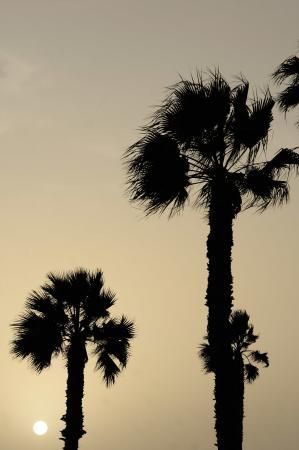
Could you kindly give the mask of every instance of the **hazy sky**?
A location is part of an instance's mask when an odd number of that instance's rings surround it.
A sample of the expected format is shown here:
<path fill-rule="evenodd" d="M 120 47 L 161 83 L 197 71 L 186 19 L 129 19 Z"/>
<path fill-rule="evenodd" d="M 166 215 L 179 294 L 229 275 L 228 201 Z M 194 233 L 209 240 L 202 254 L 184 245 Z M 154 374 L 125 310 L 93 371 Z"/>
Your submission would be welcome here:
<path fill-rule="evenodd" d="M 166 216 L 145 219 L 141 211 L 129 204 L 124 192 L 125 174 L 121 162 L 122 152 L 140 136 L 138 130 L 165 94 L 165 87 L 197 69 L 219 67 L 230 82 L 242 72 L 252 83 L 253 88 L 265 88 L 274 69 L 283 59 L 295 52 L 298 44 L 299 0 L 229 0 L 225 1 L 131 0 L 0 0 L 0 138 L 1 270 L 0 292 L 2 304 L 0 330 L 1 366 L 0 447 L 4 450 L 60 450 L 62 442 L 57 440 L 63 424 L 59 419 L 64 412 L 66 372 L 62 360 L 54 360 L 52 368 L 38 376 L 23 362 L 12 360 L 8 352 L 9 325 L 23 309 L 26 296 L 30 290 L 38 288 L 49 271 L 70 270 L 78 266 L 103 269 L 107 285 L 119 295 L 115 314 L 124 313 L 136 321 L 138 336 L 134 342 L 131 360 L 113 388 L 107 390 L 95 370 L 91 357 L 86 372 L 85 422 L 87 433 L 80 445 L 81 450 L 205 450 L 214 448 L 212 377 L 204 375 L 196 352 L 205 332 L 207 310 L 203 302 L 207 280 L 205 246 L 208 231 L 203 212 L 188 209 L 180 216 L 169 221 Z M 269 353 L 271 365 L 262 372 L 260 379 L 246 390 L 245 449 L 297 450 L 299 437 L 298 425 L 299 405 L 298 322 L 299 180 L 293 180 L 290 205 L 259 215 L 251 211 L 240 215 L 236 223 L 233 268 L 235 280 L 235 307 L 247 309 L 260 336 L 258 348 Z M 274 121 L 268 152 L 299 143 L 299 130 L 294 125 L 296 115 L 279 116 Z M 49 433 L 43 437 L 34 436 L 31 430 L 33 422 L 41 418 L 49 423 Z"/>

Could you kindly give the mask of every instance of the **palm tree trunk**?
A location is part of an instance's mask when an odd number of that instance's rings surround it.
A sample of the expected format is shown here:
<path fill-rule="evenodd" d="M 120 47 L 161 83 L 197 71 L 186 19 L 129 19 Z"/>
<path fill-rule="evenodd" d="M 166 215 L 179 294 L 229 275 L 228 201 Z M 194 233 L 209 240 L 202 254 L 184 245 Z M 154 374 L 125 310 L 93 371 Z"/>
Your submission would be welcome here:
<path fill-rule="evenodd" d="M 67 379 L 66 400 L 66 414 L 61 418 L 66 424 L 65 428 L 61 431 L 62 438 L 60 439 L 64 440 L 64 450 L 77 450 L 79 440 L 85 433 L 83 426 L 83 413 L 82 402 L 84 394 L 84 369 L 87 359 L 85 344 L 79 336 L 73 335 L 67 355 L 67 369 L 68 375 Z"/>
<path fill-rule="evenodd" d="M 233 244 L 233 234 L 232 230 L 234 214 L 231 197 L 227 191 L 224 183 L 215 182 L 213 189 L 209 214 L 209 222 L 210 230 L 207 243 L 208 273 L 208 284 L 206 296 L 206 304 L 208 308 L 208 338 L 213 357 L 215 372 L 215 385 L 214 392 L 215 408 L 215 426 L 218 450 L 242 450 L 236 441 L 234 424 L 235 412 L 234 402 L 232 402 L 233 387 L 232 366 L 232 352 L 229 333 L 229 319 L 233 304 L 233 281 L 231 269 L 231 255 Z"/>
<path fill-rule="evenodd" d="M 244 407 L 244 386 L 245 382 L 244 377 L 244 364 L 242 354 L 236 354 L 236 359 L 234 362 L 234 377 L 233 375 L 234 382 L 234 386 L 233 401 L 235 402 L 234 409 L 235 416 L 234 420 L 235 434 L 235 441 L 238 449 L 242 449 L 243 437 L 243 429 Z"/>

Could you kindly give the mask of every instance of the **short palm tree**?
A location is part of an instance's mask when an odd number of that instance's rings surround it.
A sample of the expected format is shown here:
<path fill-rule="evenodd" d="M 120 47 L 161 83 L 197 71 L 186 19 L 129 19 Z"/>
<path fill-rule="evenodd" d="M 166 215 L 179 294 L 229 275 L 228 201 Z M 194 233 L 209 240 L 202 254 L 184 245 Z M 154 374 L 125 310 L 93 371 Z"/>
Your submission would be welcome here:
<path fill-rule="evenodd" d="M 231 401 L 235 408 L 235 432 L 236 446 L 242 447 L 243 437 L 244 400 L 244 382 L 251 383 L 259 376 L 259 369 L 256 364 L 260 364 L 265 367 L 269 367 L 269 361 L 267 353 L 262 353 L 257 350 L 252 350 L 250 347 L 258 340 L 258 335 L 254 335 L 254 327 L 249 321 L 249 316 L 245 311 L 237 310 L 232 312 L 230 319 L 231 345 L 233 360 L 233 369 L 232 373 L 234 390 L 231 399 Z M 211 348 L 208 341 L 200 346 L 199 355 L 203 361 L 205 372 L 214 374 L 216 366 Z"/>
<path fill-rule="evenodd" d="M 279 84 L 286 82 L 287 84 L 283 91 L 279 94 L 277 100 L 280 107 L 282 111 L 286 112 L 294 108 L 299 105 L 299 57 L 295 56 L 290 56 L 280 64 L 276 70 L 273 75 L 274 80 Z M 297 123 L 299 126 L 299 121 Z"/>
<path fill-rule="evenodd" d="M 116 377 L 127 364 L 130 341 L 134 336 L 134 324 L 123 316 L 119 319 L 111 318 L 109 310 L 116 300 L 115 295 L 109 290 L 104 290 L 104 283 L 102 271 L 90 272 L 84 269 L 79 269 L 62 275 L 49 274 L 47 282 L 42 285 L 39 291 L 33 291 L 29 296 L 26 303 L 25 311 L 12 326 L 15 331 L 15 338 L 12 343 L 12 351 L 13 355 L 22 359 L 28 358 L 35 371 L 40 372 L 51 365 L 52 358 L 60 354 L 66 359 L 67 373 L 66 404 L 66 413 L 62 418 L 66 425 L 61 432 L 65 450 L 77 450 L 79 439 L 84 435 L 82 402 L 84 393 L 84 369 L 88 360 L 87 351 L 87 343 L 93 344 L 93 353 L 96 358 L 96 369 L 101 370 L 104 381 L 108 387 L 115 382 Z"/>
<path fill-rule="evenodd" d="M 270 205 L 281 204 L 287 201 L 289 194 L 288 176 L 291 169 L 299 166 L 299 155 L 291 149 L 282 149 L 270 159 L 260 159 L 266 155 L 268 136 L 271 126 L 274 102 L 269 91 L 261 98 L 248 99 L 249 83 L 244 79 L 240 79 L 235 87 L 231 88 L 218 70 L 205 80 L 200 74 L 190 80 L 182 80 L 170 88 L 168 96 L 154 114 L 149 124 L 143 128 L 143 136 L 127 150 L 125 157 L 128 173 L 128 190 L 131 201 L 140 203 L 148 214 L 169 210 L 170 215 L 181 210 L 190 199 L 194 206 L 204 208 L 207 212 L 210 230 L 207 242 L 208 272 L 208 283 L 206 297 L 206 304 L 208 308 L 208 340 L 216 355 L 215 382 L 215 399 L 217 444 L 219 450 L 241 450 L 233 446 L 234 427 L 231 400 L 232 383 L 231 370 L 233 358 L 229 338 L 229 320 L 233 304 L 233 280 L 231 270 L 231 255 L 233 243 L 233 221 L 241 210 L 255 205 L 261 212 Z"/>

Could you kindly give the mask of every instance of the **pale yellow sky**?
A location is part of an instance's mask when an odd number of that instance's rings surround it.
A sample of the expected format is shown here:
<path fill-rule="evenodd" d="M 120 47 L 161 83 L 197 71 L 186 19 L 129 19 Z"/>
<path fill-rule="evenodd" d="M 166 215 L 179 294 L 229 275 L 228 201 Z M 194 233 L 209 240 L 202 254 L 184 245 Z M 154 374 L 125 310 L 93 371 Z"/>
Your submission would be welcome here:
<path fill-rule="evenodd" d="M 203 374 L 196 353 L 206 327 L 205 291 L 207 280 L 205 250 L 207 230 L 203 212 L 187 209 L 184 214 L 169 221 L 166 217 L 144 218 L 143 213 L 128 203 L 124 193 L 125 175 L 120 159 L 123 151 L 139 137 L 139 128 L 165 94 L 165 87 L 194 70 L 218 66 L 231 82 L 241 71 L 256 87 L 265 88 L 275 67 L 298 48 L 298 0 L 230 0 L 224 1 L 132 0 L 121 1 L 81 0 L 0 0 L 0 138 L 1 270 L 0 295 L 2 303 L 0 330 L 1 367 L 0 450 L 60 450 L 59 431 L 64 424 L 58 420 L 64 412 L 66 371 L 61 360 L 55 360 L 51 369 L 38 376 L 24 363 L 12 359 L 8 353 L 9 325 L 23 309 L 26 294 L 44 281 L 47 272 L 72 269 L 79 266 L 102 269 L 109 287 L 119 295 L 115 313 L 124 313 L 136 321 L 138 333 L 127 370 L 119 378 L 115 386 L 107 390 L 97 374 L 91 357 L 86 375 L 86 394 L 84 405 L 87 435 L 81 441 L 80 450 L 204 450 L 213 448 L 212 378 Z M 242 214 L 235 225 L 234 271 L 235 283 L 235 307 L 247 309 L 260 337 L 258 347 L 269 352 L 271 365 L 254 385 L 246 389 L 245 449 L 297 450 L 298 438 L 298 321 L 299 179 L 292 182 L 291 200 L 288 206 L 259 215 L 252 211 Z M 269 149 L 298 145 L 299 131 L 294 125 L 296 115 L 289 115 L 286 120 L 280 115 L 275 121 Z M 49 433 L 42 438 L 32 435 L 32 423 L 40 417 L 49 423 Z"/>

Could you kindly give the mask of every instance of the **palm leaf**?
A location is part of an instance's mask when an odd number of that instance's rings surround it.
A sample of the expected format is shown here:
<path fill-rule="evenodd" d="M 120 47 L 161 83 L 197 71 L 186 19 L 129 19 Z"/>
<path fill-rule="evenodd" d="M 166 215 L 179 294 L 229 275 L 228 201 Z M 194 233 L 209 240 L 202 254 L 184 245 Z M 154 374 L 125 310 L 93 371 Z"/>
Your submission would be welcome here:
<path fill-rule="evenodd" d="M 283 82 L 287 81 L 288 83 L 284 90 L 279 94 L 277 100 L 280 107 L 282 111 L 286 112 L 291 109 L 299 105 L 299 58 L 296 56 L 291 56 L 281 63 L 277 70 L 273 73 L 273 77 L 275 81 L 279 84 Z"/>
<path fill-rule="evenodd" d="M 28 311 L 19 320 L 12 324 L 12 326 L 15 330 L 16 336 L 11 345 L 11 351 L 14 356 L 22 359 L 29 358 L 30 363 L 38 373 L 49 366 L 50 366 L 52 357 L 57 355 L 62 351 L 63 339 L 63 326 L 59 326 L 53 317 L 48 316 L 42 317 L 33 312 Z"/>
<path fill-rule="evenodd" d="M 236 342 L 244 340 L 248 331 L 249 325 L 249 316 L 246 311 L 240 310 L 236 310 L 232 312 L 230 319 L 230 328 L 231 338 L 232 342 Z"/>
<path fill-rule="evenodd" d="M 299 104 L 299 77 L 298 75 L 298 79 L 295 80 L 293 84 L 291 84 L 284 89 L 278 96 L 277 101 L 282 111 L 285 112 L 298 106 Z"/>
<path fill-rule="evenodd" d="M 63 304 L 59 302 L 54 298 L 41 290 L 40 292 L 36 291 L 32 291 L 29 295 L 26 301 L 25 306 L 27 311 L 30 311 L 35 313 L 43 318 L 48 318 L 52 320 L 62 326 L 66 323 L 67 319 L 64 310 Z"/>
<path fill-rule="evenodd" d="M 230 110 L 230 87 L 217 69 L 214 73 L 210 73 L 210 77 L 207 82 L 204 82 L 201 75 L 198 75 L 196 80 L 182 80 L 170 88 L 170 94 L 154 116 L 154 123 L 158 126 L 161 131 L 170 135 L 178 142 L 187 147 L 190 147 L 192 142 L 205 136 L 206 132 L 211 131 L 214 127 L 223 125 Z"/>
<path fill-rule="evenodd" d="M 216 125 L 221 128 L 222 128 L 230 112 L 231 106 L 231 97 L 232 93 L 229 85 L 222 75 L 219 70 L 210 73 L 210 79 L 206 85 L 207 94 L 208 102 L 208 109 L 206 112 L 209 116 L 209 122 L 212 124 L 207 128 L 211 128 Z"/>
<path fill-rule="evenodd" d="M 133 322 L 130 321 L 123 315 L 120 320 L 112 319 L 100 326 L 95 326 L 93 329 L 92 340 L 95 345 L 94 353 L 97 358 L 96 368 L 102 370 L 104 381 L 109 385 L 114 382 L 116 376 L 118 375 L 122 368 L 126 367 L 127 361 L 129 355 L 130 341 L 135 335 L 135 330 Z"/>
<path fill-rule="evenodd" d="M 264 364 L 265 367 L 268 367 L 269 365 L 269 358 L 267 354 L 268 353 L 262 353 L 258 351 L 252 351 L 250 354 L 250 356 L 254 362 L 255 362 L 259 364 Z"/>
<path fill-rule="evenodd" d="M 243 348 L 246 349 L 251 345 L 255 343 L 257 340 L 259 336 L 255 334 L 254 333 L 254 328 L 252 324 L 249 324 L 248 327 L 247 331 L 244 337 L 244 339 L 242 345 Z"/>
<path fill-rule="evenodd" d="M 280 84 L 285 81 L 289 78 L 298 77 L 299 75 L 299 58 L 296 56 L 291 56 L 284 60 L 272 75 L 275 81 L 279 84 Z"/>
<path fill-rule="evenodd" d="M 236 113 L 232 131 L 235 139 L 244 147 L 248 149 L 247 157 L 249 162 L 254 160 L 261 145 L 265 147 L 267 143 L 268 135 L 273 117 L 272 110 L 274 105 L 274 101 L 269 91 L 266 91 L 264 98 L 255 98 L 253 101 L 246 114 L 240 114 L 237 110 Z"/>
<path fill-rule="evenodd" d="M 284 148 L 279 150 L 276 154 L 270 161 L 266 162 L 262 169 L 264 173 L 273 176 L 279 176 L 281 172 L 285 171 L 288 174 L 291 170 L 295 170 L 297 175 L 299 168 L 299 154 L 293 150 L 297 149 L 292 149 Z"/>
<path fill-rule="evenodd" d="M 234 110 L 234 115 L 240 115 L 244 118 L 248 118 L 249 114 L 249 109 L 247 105 L 247 101 L 249 89 L 249 82 L 245 78 L 241 77 L 238 79 L 239 83 L 231 92 L 231 97 Z"/>
<path fill-rule="evenodd" d="M 259 369 L 255 366 L 251 364 L 245 364 L 244 368 L 245 370 L 245 380 L 249 383 L 251 383 L 256 380 L 256 379 L 259 375 Z"/>
<path fill-rule="evenodd" d="M 68 282 L 64 274 L 57 274 L 50 272 L 47 276 L 48 281 L 41 286 L 41 290 L 50 296 L 58 302 L 62 304 L 69 301 L 69 287 Z"/>
<path fill-rule="evenodd" d="M 202 361 L 204 370 L 206 373 L 210 373 L 215 371 L 215 365 L 213 360 L 212 353 L 210 346 L 208 343 L 204 343 L 200 345 L 198 355 Z"/>
<path fill-rule="evenodd" d="M 227 156 L 225 166 L 230 169 L 238 162 L 243 154 L 249 164 L 254 161 L 260 149 L 264 149 L 267 146 L 268 136 L 273 118 L 272 110 L 274 105 L 274 101 L 268 89 L 263 97 L 260 98 L 256 96 L 248 106 L 246 102 L 248 94 L 249 85 L 246 80 L 241 79 L 242 83 L 233 90 L 233 95 L 232 99 L 233 109 L 227 124 L 227 137 L 226 137 L 228 148 Z"/>
<path fill-rule="evenodd" d="M 169 205 L 173 213 L 183 207 L 188 196 L 187 189 L 189 185 L 188 171 L 189 167 L 187 160 L 180 152 L 174 140 L 153 130 L 148 130 L 146 135 L 129 149 L 125 157 L 128 169 L 129 177 L 129 192 L 131 200 L 144 204 L 146 210 L 149 214 L 160 210 L 162 213 Z"/>
<path fill-rule="evenodd" d="M 98 320 L 105 319 L 109 318 L 109 310 L 114 304 L 116 300 L 116 296 L 110 289 L 104 290 L 104 280 L 102 271 L 97 270 L 97 271 L 88 273 L 88 285 L 84 294 L 82 297 L 82 302 L 83 316 L 82 323 L 84 322 L 85 328 L 90 328 L 92 324 Z"/>
<path fill-rule="evenodd" d="M 101 370 L 103 375 L 103 378 L 107 386 L 108 387 L 115 383 L 116 378 L 119 374 L 120 373 L 120 369 L 113 359 L 110 354 L 103 349 L 100 350 L 102 351 L 97 352 L 97 357 L 96 368 L 97 370 Z"/>
<path fill-rule="evenodd" d="M 79 268 L 75 270 L 68 272 L 65 276 L 67 287 L 67 304 L 70 306 L 80 306 L 84 308 L 86 299 L 90 294 L 91 284 L 91 279 L 92 273 L 83 268 Z M 104 285 L 102 283 L 100 286 Z M 94 290 L 91 292 L 94 293 Z"/>
<path fill-rule="evenodd" d="M 84 302 L 84 320 L 85 326 L 89 327 L 92 323 L 102 319 L 106 319 L 110 316 L 109 309 L 114 304 L 116 300 L 116 296 L 112 291 L 108 290 L 104 290 L 100 293 L 94 294 L 87 296 Z"/>
<path fill-rule="evenodd" d="M 247 197 L 246 209 L 255 205 L 259 211 L 263 212 L 269 205 L 281 205 L 287 202 L 289 197 L 289 186 L 287 181 L 276 180 L 261 168 L 254 167 L 247 170 L 246 175 L 244 178 L 242 188 L 242 194 Z"/>
<path fill-rule="evenodd" d="M 158 110 L 154 116 L 154 120 L 161 131 L 168 134 L 177 141 L 187 146 L 196 137 L 201 137 L 205 129 L 205 124 L 202 120 L 207 103 L 207 92 L 201 79 L 196 82 L 183 80 L 170 88 L 171 93 L 166 100 Z"/>

